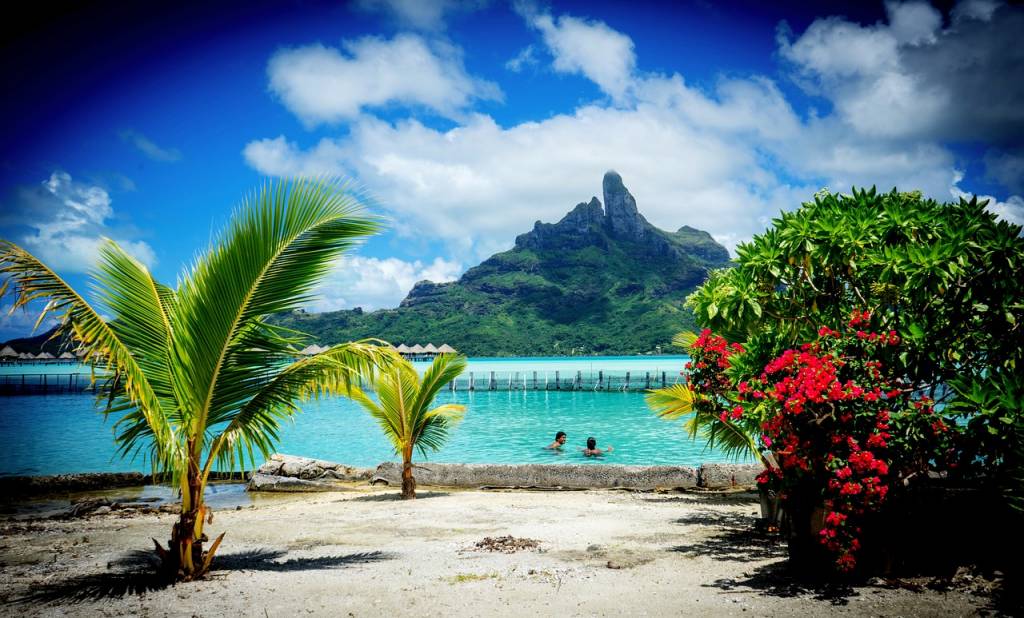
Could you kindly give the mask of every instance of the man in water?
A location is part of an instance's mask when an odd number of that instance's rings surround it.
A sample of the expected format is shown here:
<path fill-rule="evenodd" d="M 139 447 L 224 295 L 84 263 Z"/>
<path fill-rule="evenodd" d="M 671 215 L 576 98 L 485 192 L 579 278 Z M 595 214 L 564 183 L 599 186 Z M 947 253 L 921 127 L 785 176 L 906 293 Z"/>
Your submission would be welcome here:
<path fill-rule="evenodd" d="M 590 436 L 587 440 L 587 447 L 582 451 L 584 455 L 589 457 L 596 456 L 601 456 L 614 450 L 612 446 L 610 446 L 606 449 L 597 448 L 596 438 Z"/>
<path fill-rule="evenodd" d="M 556 433 L 554 441 L 549 445 L 545 448 L 552 450 L 560 450 L 565 443 L 567 439 L 567 435 L 564 431 L 560 431 Z"/>

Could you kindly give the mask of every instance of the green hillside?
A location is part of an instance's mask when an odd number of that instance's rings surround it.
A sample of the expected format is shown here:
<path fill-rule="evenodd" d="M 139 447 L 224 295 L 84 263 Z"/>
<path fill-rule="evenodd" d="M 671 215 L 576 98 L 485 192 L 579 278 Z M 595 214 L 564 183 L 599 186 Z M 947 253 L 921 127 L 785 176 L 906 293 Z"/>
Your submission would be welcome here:
<path fill-rule="evenodd" d="M 313 334 L 322 345 L 373 336 L 395 343 L 447 343 L 464 353 L 477 356 L 596 354 L 631 354 L 669 350 L 670 338 L 682 329 L 694 329 L 693 315 L 681 305 L 685 297 L 705 279 L 708 269 L 728 265 L 728 252 L 706 233 L 686 226 L 674 233 L 657 229 L 645 220 L 617 173 L 609 172 L 604 179 L 604 209 L 598 198 L 580 204 L 556 224 L 536 223 L 533 230 L 516 238 L 515 248 L 495 255 L 465 273 L 458 281 L 439 284 L 419 281 L 398 308 L 368 312 L 357 309 L 315 314 L 297 313 L 276 317 L 277 322 Z"/>

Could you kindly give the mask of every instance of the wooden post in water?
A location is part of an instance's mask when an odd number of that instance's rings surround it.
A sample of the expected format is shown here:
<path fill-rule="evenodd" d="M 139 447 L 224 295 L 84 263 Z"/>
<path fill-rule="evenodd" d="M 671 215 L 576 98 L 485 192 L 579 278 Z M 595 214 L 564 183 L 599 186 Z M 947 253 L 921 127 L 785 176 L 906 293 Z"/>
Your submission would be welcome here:
<path fill-rule="evenodd" d="M 471 391 L 475 390 L 474 379 L 474 375 L 472 371 L 469 374 L 469 390 Z"/>
<path fill-rule="evenodd" d="M 493 372 L 490 372 L 490 379 L 489 390 L 496 390 L 496 385 L 495 372 L 491 371 Z"/>
<path fill-rule="evenodd" d="M 667 386 L 666 374 L 663 370 L 662 374 L 661 385 L 663 389 Z"/>
<path fill-rule="evenodd" d="M 532 375 L 533 381 L 533 390 L 537 391 L 537 372 L 535 371 L 534 370 Z"/>
<path fill-rule="evenodd" d="M 576 380 L 576 384 L 575 388 L 578 390 L 582 389 L 582 373 L 581 371 L 577 371 Z"/>
<path fill-rule="evenodd" d="M 559 371 L 555 371 L 555 378 L 556 390 L 560 390 L 560 378 Z"/>
<path fill-rule="evenodd" d="M 601 390 L 603 386 L 603 371 L 599 370 L 597 389 L 597 390 Z"/>
<path fill-rule="evenodd" d="M 648 370 L 645 375 L 645 389 L 649 390 L 650 388 L 650 373 Z"/>
<path fill-rule="evenodd" d="M 629 389 L 630 385 L 630 372 L 628 371 L 627 370 L 625 378 L 625 382 L 623 388 L 624 391 Z"/>

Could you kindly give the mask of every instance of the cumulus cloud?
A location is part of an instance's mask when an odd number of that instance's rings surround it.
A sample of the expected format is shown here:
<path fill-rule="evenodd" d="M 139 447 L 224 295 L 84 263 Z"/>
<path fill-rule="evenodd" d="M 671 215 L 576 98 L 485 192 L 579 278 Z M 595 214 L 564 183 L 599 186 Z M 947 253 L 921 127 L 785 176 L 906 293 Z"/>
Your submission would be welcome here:
<path fill-rule="evenodd" d="M 461 264 L 438 257 L 426 264 L 418 260 L 410 262 L 394 258 L 381 259 L 355 255 L 343 258 L 317 291 L 318 300 L 306 309 L 314 311 L 324 311 L 360 307 L 368 310 L 396 307 L 416 282 L 423 280 L 442 282 L 455 280 L 462 272 Z"/>
<path fill-rule="evenodd" d="M 156 161 L 165 162 L 175 162 L 180 160 L 182 156 L 180 151 L 175 148 L 164 148 L 158 145 L 144 135 L 136 131 L 130 130 L 124 130 L 119 133 L 122 140 L 132 144 L 141 152 L 151 159 Z"/>
<path fill-rule="evenodd" d="M 535 220 L 557 221 L 575 204 L 601 193 L 601 175 L 610 167 L 620 172 L 649 221 L 667 230 L 689 225 L 706 230 L 729 248 L 763 229 L 778 212 L 794 208 L 822 187 L 844 192 L 857 185 L 919 190 L 936 199 L 949 199 L 953 189 L 967 191 L 955 156 L 944 144 L 961 109 L 932 78 L 932 66 L 918 64 L 923 53 L 943 53 L 967 40 L 999 48 L 1003 34 L 979 41 L 973 29 L 985 19 L 1014 19 L 1005 5 L 988 10 L 982 1 L 959 5 L 946 28 L 930 6 L 919 3 L 887 4 L 888 22 L 864 27 L 836 17 L 817 20 L 798 36 L 782 31 L 778 37 L 780 54 L 806 87 L 835 101 L 831 113 L 799 115 L 774 81 L 764 76 L 722 78 L 707 87 L 696 87 L 677 74 L 663 75 L 638 72 L 631 38 L 600 22 L 564 15 L 554 16 L 520 3 L 516 8 L 552 55 L 555 70 L 578 73 L 594 81 L 609 98 L 540 120 L 502 126 L 488 115 L 466 113 L 453 128 L 436 129 L 412 117 L 390 123 L 365 113 L 349 121 L 346 134 L 302 148 L 284 136 L 253 140 L 244 148 L 245 161 L 261 172 L 274 175 L 340 173 L 357 177 L 388 211 L 398 235 L 442 240 L 455 263 L 471 263 L 512 246 L 515 235 L 529 229 Z M 1013 148 L 993 152 L 988 172 L 1007 181 L 1019 164 Z M 1013 197 L 990 206 L 1008 219 L 1019 216 L 1019 198 Z M 978 136 L 997 120 L 972 118 L 963 121 Z M 996 53 L 987 47 L 963 60 L 969 66 Z M 532 52 L 523 52 L 506 67 L 520 70 Z M 585 50 L 603 45 L 612 54 L 587 56 Z M 1024 62 L 1008 63 L 1005 70 L 1019 75 Z M 989 91 L 1004 84 L 989 73 Z M 351 293 L 343 299 L 350 306 L 362 303 Z M 990 91 L 997 108 L 1004 95 Z M 917 101 L 905 95 L 908 89 L 916 91 Z"/>
<path fill-rule="evenodd" d="M 95 265 L 102 237 L 112 237 L 129 253 L 148 266 L 155 264 L 156 258 L 152 248 L 144 241 L 132 240 L 119 235 L 107 222 L 115 215 L 109 193 L 101 187 L 75 181 L 66 172 L 54 171 L 49 178 L 38 186 L 21 188 L 17 192 L 11 212 L 5 223 L 28 228 L 32 231 L 19 239 L 21 244 L 45 263 L 58 271 L 85 272 Z"/>
<path fill-rule="evenodd" d="M 475 99 L 501 99 L 501 91 L 494 83 L 471 77 L 466 73 L 456 48 L 436 42 L 432 45 L 418 35 L 402 34 L 389 40 L 376 37 L 367 37 L 344 42 L 343 50 L 318 44 L 278 50 L 268 62 L 269 89 L 308 126 L 354 119 L 366 108 L 377 108 L 389 105 L 423 107 L 443 116 L 455 118 Z"/>
<path fill-rule="evenodd" d="M 557 72 L 580 74 L 591 80 L 613 99 L 623 100 L 631 83 L 636 63 L 633 41 L 630 37 L 611 28 L 603 22 L 566 15 L 555 17 L 548 13 L 538 11 L 531 4 L 519 3 L 515 7 L 531 27 L 539 31 L 548 50 L 554 58 L 553 67 Z"/>
<path fill-rule="evenodd" d="M 1019 44 L 1019 35 L 1024 29 L 1024 8 L 975 1 L 958 4 L 948 27 L 942 28 L 942 14 L 925 2 L 887 2 L 888 22 L 864 26 L 836 16 L 815 21 L 794 41 L 784 28 L 778 34 L 781 56 L 797 69 L 807 90 L 830 100 L 838 116 L 861 135 L 888 138 L 920 138 L 934 140 L 982 140 L 998 143 L 1020 143 L 1024 136 L 1024 81 L 1021 77 L 1024 49 Z"/>
<path fill-rule="evenodd" d="M 390 18 L 400 27 L 428 31 L 444 30 L 446 17 L 450 14 L 476 10 L 488 4 L 486 0 L 359 0 L 353 6 L 358 10 L 369 13 L 380 13 Z"/>
<path fill-rule="evenodd" d="M 740 122 L 725 131 L 727 113 L 717 109 L 714 101 L 705 99 L 697 111 L 683 104 L 701 96 L 688 90 L 673 104 L 652 104 L 629 110 L 587 105 L 574 113 L 502 128 L 489 117 L 479 114 L 457 128 L 441 132 L 413 120 L 393 124 L 365 117 L 351 126 L 347 139 L 321 141 L 315 148 L 303 152 L 282 138 L 255 141 L 245 148 L 248 162 L 263 173 L 277 175 L 352 170 L 391 213 L 397 233 L 443 238 L 454 253 L 472 260 L 511 246 L 515 234 L 528 230 L 535 220 L 556 221 L 576 203 L 601 194 L 601 176 L 611 166 L 619 171 L 636 197 L 640 208 L 653 223 L 673 230 L 684 224 L 698 225 L 726 238 L 738 239 L 761 228 L 769 215 L 796 202 L 795 195 L 810 195 L 818 186 L 780 184 L 744 140 L 745 134 L 759 129 Z M 703 128 L 698 119 L 719 115 L 718 131 Z M 780 110 L 782 126 L 792 112 Z"/>

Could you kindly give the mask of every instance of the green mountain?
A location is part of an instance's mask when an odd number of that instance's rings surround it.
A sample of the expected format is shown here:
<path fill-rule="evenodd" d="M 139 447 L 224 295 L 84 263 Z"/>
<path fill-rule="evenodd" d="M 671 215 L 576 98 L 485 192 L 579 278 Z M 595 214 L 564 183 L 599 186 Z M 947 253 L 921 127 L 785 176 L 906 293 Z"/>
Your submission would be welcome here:
<path fill-rule="evenodd" d="M 397 308 L 367 312 L 359 309 L 313 314 L 299 312 L 275 317 L 275 322 L 313 334 L 322 345 L 374 336 L 398 344 L 447 343 L 460 351 L 475 356 L 599 354 L 630 354 L 667 351 L 673 334 L 694 327 L 693 316 L 683 305 L 684 298 L 706 278 L 708 270 L 728 265 L 729 253 L 707 233 L 685 226 L 672 233 L 655 228 L 638 212 L 635 201 L 616 172 L 608 172 L 603 179 L 604 208 L 596 196 L 588 203 L 580 203 L 557 224 L 535 223 L 533 230 L 517 237 L 514 249 L 496 254 L 465 273 L 458 281 L 446 283 L 418 282 Z"/>

